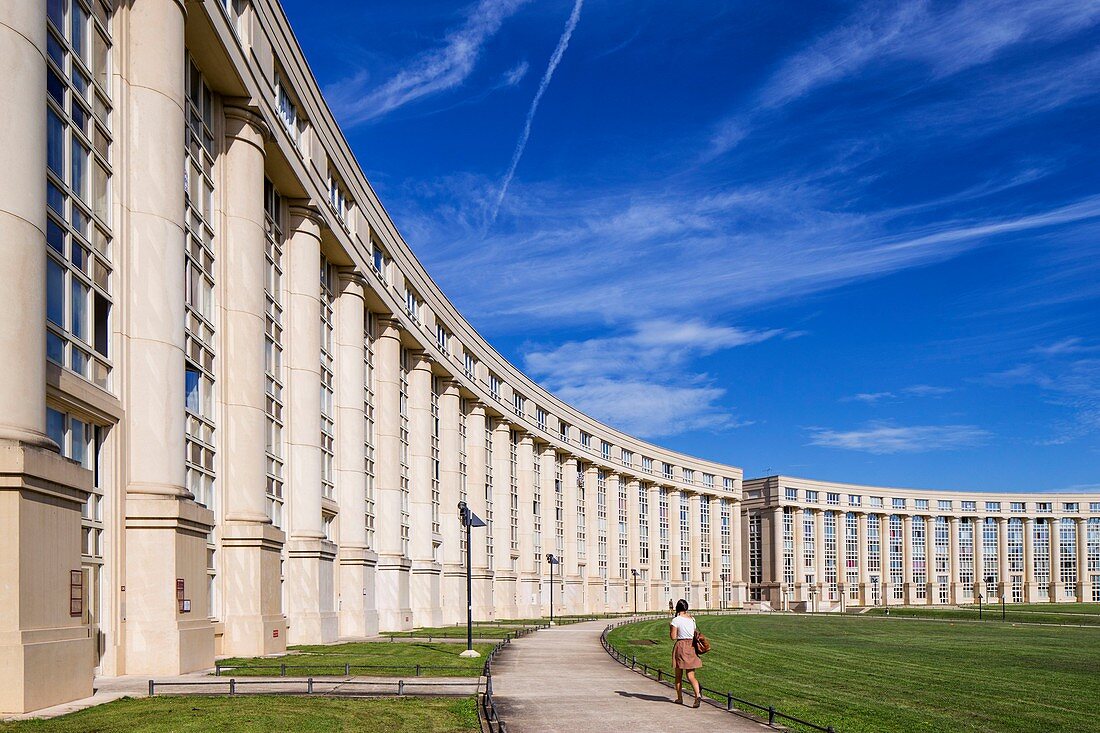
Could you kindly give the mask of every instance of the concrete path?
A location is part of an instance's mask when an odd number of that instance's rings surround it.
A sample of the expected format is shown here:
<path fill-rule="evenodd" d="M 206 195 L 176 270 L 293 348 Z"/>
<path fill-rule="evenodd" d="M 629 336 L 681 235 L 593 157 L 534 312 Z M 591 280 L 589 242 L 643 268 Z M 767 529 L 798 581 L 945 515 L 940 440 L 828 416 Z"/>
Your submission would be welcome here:
<path fill-rule="evenodd" d="M 543 630 L 513 642 L 501 652 L 493 666 L 494 701 L 509 733 L 568 733 L 597 731 L 612 733 L 689 733 L 762 732 L 770 728 L 704 704 L 698 710 L 690 707 L 691 695 L 685 695 L 686 706 L 674 705 L 675 692 L 623 667 L 609 657 L 598 640 L 607 622 L 595 621 Z"/>

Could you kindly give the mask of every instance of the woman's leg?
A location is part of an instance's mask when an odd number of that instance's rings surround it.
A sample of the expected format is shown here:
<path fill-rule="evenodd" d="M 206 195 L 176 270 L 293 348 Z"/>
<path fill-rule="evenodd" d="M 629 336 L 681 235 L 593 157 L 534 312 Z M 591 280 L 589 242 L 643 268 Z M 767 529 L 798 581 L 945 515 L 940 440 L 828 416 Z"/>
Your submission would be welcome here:
<path fill-rule="evenodd" d="M 700 685 L 696 677 L 695 670 L 687 670 L 688 679 L 692 686 L 694 694 L 697 699 L 701 697 L 700 689 Z"/>
<path fill-rule="evenodd" d="M 682 686 L 683 670 L 676 666 L 675 673 L 675 679 L 676 703 L 682 703 Z"/>

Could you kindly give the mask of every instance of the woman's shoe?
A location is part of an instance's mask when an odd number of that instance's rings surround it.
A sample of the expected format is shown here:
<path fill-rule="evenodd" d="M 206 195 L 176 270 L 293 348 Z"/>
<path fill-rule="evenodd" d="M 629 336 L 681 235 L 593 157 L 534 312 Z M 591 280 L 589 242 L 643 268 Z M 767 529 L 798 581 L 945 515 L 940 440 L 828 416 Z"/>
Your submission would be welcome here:
<path fill-rule="evenodd" d="M 682 696 L 676 698 L 675 703 L 681 705 L 683 704 L 683 700 Z"/>
<path fill-rule="evenodd" d="M 692 706 L 690 707 L 695 708 L 699 708 L 701 705 L 701 699 L 700 697 L 696 697 L 694 702 Z"/>

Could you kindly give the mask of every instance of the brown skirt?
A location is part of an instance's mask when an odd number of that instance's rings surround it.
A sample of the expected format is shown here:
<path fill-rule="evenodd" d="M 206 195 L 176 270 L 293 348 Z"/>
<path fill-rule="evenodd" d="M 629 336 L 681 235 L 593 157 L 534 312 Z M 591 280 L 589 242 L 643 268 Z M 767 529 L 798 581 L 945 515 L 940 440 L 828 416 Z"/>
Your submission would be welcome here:
<path fill-rule="evenodd" d="M 676 641 L 673 651 L 673 667 L 684 670 L 692 670 L 702 668 L 702 662 L 695 650 L 691 639 L 681 639 Z"/>

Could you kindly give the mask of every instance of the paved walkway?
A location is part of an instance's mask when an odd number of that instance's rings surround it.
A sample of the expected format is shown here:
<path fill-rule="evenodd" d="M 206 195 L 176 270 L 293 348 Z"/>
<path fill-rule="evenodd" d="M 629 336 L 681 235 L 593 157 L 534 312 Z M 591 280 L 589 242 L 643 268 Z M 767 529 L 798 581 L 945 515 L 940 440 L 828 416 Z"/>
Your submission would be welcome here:
<path fill-rule="evenodd" d="M 767 727 L 707 705 L 697 709 L 674 705 L 674 691 L 623 667 L 609 657 L 598 639 L 607 622 L 595 621 L 543 630 L 513 642 L 501 652 L 493 666 L 494 701 L 510 733 L 570 733 L 592 731 L 615 733 L 711 733 L 768 731 Z"/>

